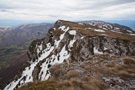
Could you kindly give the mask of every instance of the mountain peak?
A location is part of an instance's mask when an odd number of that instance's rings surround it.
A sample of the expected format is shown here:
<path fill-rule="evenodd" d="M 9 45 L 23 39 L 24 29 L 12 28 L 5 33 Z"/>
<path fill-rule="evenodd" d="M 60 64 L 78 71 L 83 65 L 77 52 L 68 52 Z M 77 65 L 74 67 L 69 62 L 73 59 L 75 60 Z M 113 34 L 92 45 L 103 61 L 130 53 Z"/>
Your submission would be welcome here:
<path fill-rule="evenodd" d="M 116 24 L 107 23 L 102 21 L 94 21 L 85 23 L 83 22 L 73 22 L 61 20 L 59 20 L 55 23 L 54 28 L 55 30 L 59 30 L 59 27 L 67 27 L 71 28 L 68 30 L 75 30 L 85 36 L 106 36 L 111 38 L 115 38 L 128 40 L 133 41 L 135 40 L 135 32 L 131 29 L 125 26 L 120 25 Z M 126 35 L 127 37 L 124 36 Z"/>
<path fill-rule="evenodd" d="M 117 55 L 118 56 L 131 56 L 135 55 L 135 36 L 134 32 L 125 32 L 125 29 L 123 29 L 119 27 L 119 29 L 112 25 L 108 24 L 104 24 L 105 27 L 98 27 L 100 26 L 87 23 L 77 22 L 73 22 L 61 20 L 59 20 L 55 23 L 54 27 L 49 30 L 45 38 L 40 39 L 33 41 L 29 47 L 28 54 L 29 60 L 28 64 L 18 77 L 13 81 L 6 86 L 4 90 L 12 90 L 19 87 L 20 86 L 24 85 L 26 83 L 35 81 L 40 80 L 47 80 L 51 77 L 51 73 L 50 70 L 54 65 L 59 64 L 65 62 L 69 63 L 74 62 L 78 62 L 88 60 L 94 56 L 95 55 L 105 55 L 109 54 L 111 56 Z M 109 25 L 110 27 L 108 28 Z"/>

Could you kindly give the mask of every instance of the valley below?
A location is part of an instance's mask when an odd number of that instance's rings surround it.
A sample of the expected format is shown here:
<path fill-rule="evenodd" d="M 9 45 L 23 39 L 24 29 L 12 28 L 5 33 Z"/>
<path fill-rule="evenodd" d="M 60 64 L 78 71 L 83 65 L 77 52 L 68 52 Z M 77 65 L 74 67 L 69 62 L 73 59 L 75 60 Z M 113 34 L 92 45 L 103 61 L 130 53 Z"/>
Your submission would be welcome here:
<path fill-rule="evenodd" d="M 22 25 L 18 27 L 13 29 L 4 27 L 0 27 L 0 88 L 4 88 L 2 87 L 4 86 L 14 78 L 24 66 L 28 59 L 27 56 L 27 50 L 31 42 L 36 39 L 44 37 L 49 28 L 51 28 L 53 24 L 46 23 L 42 23 L 40 24 L 30 24 Z"/>

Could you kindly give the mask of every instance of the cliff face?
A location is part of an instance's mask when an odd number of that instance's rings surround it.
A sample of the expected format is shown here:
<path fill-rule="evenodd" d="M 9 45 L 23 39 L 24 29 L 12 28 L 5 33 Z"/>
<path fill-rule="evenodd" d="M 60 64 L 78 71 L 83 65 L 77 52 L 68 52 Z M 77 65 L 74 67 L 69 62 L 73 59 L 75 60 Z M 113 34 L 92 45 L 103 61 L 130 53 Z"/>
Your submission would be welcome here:
<path fill-rule="evenodd" d="M 94 55 L 104 55 L 108 54 L 114 56 L 112 55 L 125 56 L 135 56 L 135 33 L 131 30 L 127 30 L 117 26 L 113 27 L 110 23 L 110 26 L 114 28 L 112 29 L 114 30 L 108 30 L 102 27 L 99 27 L 95 25 L 82 23 L 77 23 L 60 20 L 55 23 L 54 27 L 49 30 L 45 38 L 33 41 L 29 47 L 28 54 L 29 59 L 28 64 L 19 76 L 5 87 L 5 90 L 12 90 L 19 87 L 28 82 L 32 82 L 38 80 L 46 80 L 50 78 L 51 76 L 50 68 L 56 64 L 62 63 L 65 62 L 70 63 L 76 61 L 76 62 L 85 61 L 92 57 Z M 118 27 L 120 29 L 117 31 Z M 126 32 L 124 31 L 122 30 L 126 30 Z"/>

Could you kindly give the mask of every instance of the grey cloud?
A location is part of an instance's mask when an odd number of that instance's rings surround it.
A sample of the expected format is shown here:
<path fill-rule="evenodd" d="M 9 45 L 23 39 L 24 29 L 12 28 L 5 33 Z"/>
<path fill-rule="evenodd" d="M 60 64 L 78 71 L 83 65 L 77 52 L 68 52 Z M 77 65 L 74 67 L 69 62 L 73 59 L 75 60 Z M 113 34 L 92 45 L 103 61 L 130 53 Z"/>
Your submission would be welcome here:
<path fill-rule="evenodd" d="M 3 9 L 1 10 L 0 11 L 1 12 L 5 12 L 12 13 L 16 14 L 12 11 L 7 10 L 9 9 Z"/>
<path fill-rule="evenodd" d="M 96 19 L 112 19 L 119 18 L 118 16 L 124 17 L 128 17 L 129 16 L 133 18 L 135 17 L 131 14 L 135 14 L 135 0 L 15 0 L 11 2 L 11 0 L 1 0 L 0 5 L 0 17 L 3 18 L 9 18 L 7 17 L 16 18 L 16 17 L 19 18 L 28 19 L 32 17 L 34 17 L 38 19 L 56 19 L 60 18 L 75 19 L 91 19 L 89 18 Z M 116 13 L 117 13 L 117 15 L 113 14 Z M 109 15 L 110 15 L 110 17 L 106 16 Z M 130 10 L 127 10 L 128 9 Z M 110 11 L 111 10 L 113 11 Z M 119 13 L 120 12 L 122 13 Z M 6 15 L 7 14 L 9 15 Z"/>
<path fill-rule="evenodd" d="M 1 4 L 0 2 L 0 9 L 10 9 L 15 7 L 11 7 L 11 6 L 7 4 L 8 5 L 4 4 Z"/>
<path fill-rule="evenodd" d="M 4 10 L 0 10 L 2 12 L 8 12 L 10 11 Z"/>
<path fill-rule="evenodd" d="M 85 9 L 93 10 L 106 8 L 112 6 L 122 5 L 123 4 L 135 2 L 135 0 L 111 0 L 113 1 L 109 0 L 104 0 L 96 2 L 91 3 L 91 0 L 79 0 L 80 3 L 77 3 L 76 5 L 69 7 L 70 9 L 79 10 L 87 10 Z"/>

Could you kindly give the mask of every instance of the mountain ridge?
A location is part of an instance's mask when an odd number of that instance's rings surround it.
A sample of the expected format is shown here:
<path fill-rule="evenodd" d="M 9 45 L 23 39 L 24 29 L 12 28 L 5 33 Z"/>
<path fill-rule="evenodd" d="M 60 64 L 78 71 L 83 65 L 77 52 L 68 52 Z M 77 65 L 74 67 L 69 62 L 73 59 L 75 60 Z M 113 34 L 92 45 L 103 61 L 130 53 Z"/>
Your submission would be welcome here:
<path fill-rule="evenodd" d="M 50 78 L 51 77 L 50 68 L 57 63 L 58 64 L 65 62 L 66 62 L 70 63 L 74 61 L 78 62 L 80 61 L 84 61 L 90 58 L 94 55 L 110 54 L 111 56 L 115 55 L 122 56 L 135 56 L 135 32 L 130 30 L 126 30 L 121 28 L 115 30 L 115 27 L 111 30 L 107 30 L 103 28 L 99 28 L 99 27 L 88 24 L 82 23 L 78 23 L 60 20 L 58 20 L 54 25 L 54 27 L 49 30 L 45 38 L 40 39 L 33 41 L 29 47 L 28 54 L 29 59 L 28 64 L 19 76 L 13 81 L 6 86 L 4 90 L 11 90 L 19 87 L 26 83 L 31 82 L 38 80 L 46 80 Z"/>

